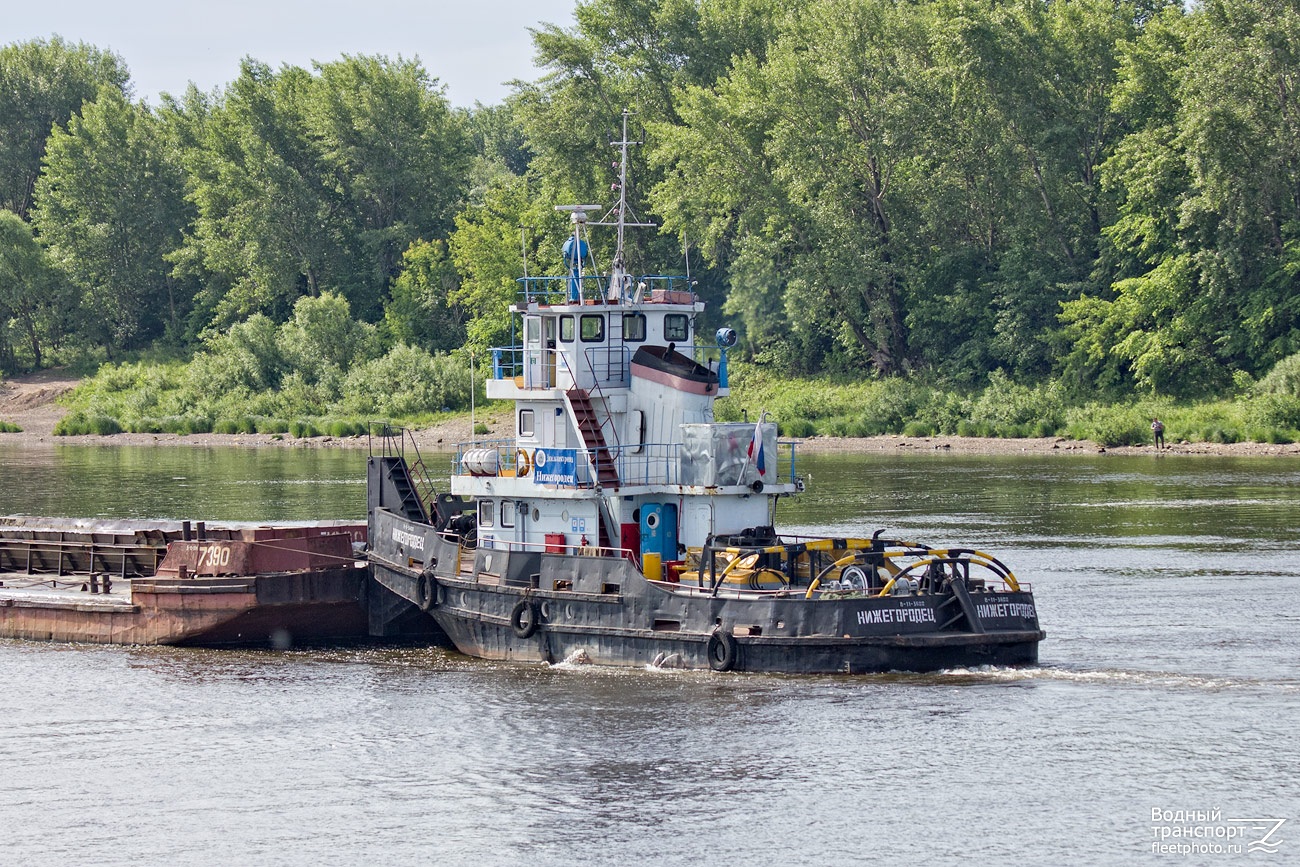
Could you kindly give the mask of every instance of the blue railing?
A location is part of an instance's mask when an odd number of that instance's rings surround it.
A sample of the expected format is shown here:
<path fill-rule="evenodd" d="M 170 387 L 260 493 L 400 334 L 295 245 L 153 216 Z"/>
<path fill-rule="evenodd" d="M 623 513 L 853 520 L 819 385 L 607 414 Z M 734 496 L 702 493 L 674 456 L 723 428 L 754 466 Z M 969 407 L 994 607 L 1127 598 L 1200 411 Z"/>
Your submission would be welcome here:
<path fill-rule="evenodd" d="M 523 277 L 516 280 L 521 286 L 519 300 L 526 305 L 535 303 L 542 306 L 584 303 L 588 301 L 602 303 L 609 300 L 610 287 L 608 277 L 601 275 L 585 275 L 581 277 L 562 276 Z M 642 275 L 629 278 L 622 294 L 631 299 L 639 290 L 643 301 L 651 303 L 694 303 L 697 299 L 693 282 L 684 276 L 662 275 Z M 616 295 L 613 300 L 624 300 Z"/>
<path fill-rule="evenodd" d="M 681 483 L 680 443 L 635 445 L 603 449 L 607 456 L 598 455 L 603 450 L 581 449 L 555 451 L 576 452 L 575 484 L 559 487 L 595 488 L 592 466 L 597 456 L 604 460 L 612 460 L 621 486 L 676 485 Z M 460 443 L 451 468 L 453 475 L 516 476 L 520 468 L 519 449 L 513 439 Z M 795 452 L 797 441 L 778 441 L 775 473 L 769 478 L 776 484 L 797 484 Z M 535 469 L 532 464 L 536 449 L 525 449 L 525 459 L 530 479 Z M 485 462 L 483 452 L 495 451 L 495 458 Z M 495 471 L 489 472 L 487 468 L 495 466 Z"/>

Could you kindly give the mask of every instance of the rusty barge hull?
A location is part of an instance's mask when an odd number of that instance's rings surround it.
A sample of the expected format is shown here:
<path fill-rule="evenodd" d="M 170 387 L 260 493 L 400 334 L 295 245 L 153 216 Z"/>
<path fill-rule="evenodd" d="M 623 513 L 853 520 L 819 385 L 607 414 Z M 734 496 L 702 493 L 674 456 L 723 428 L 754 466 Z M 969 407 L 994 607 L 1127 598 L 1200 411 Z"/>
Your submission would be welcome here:
<path fill-rule="evenodd" d="M 21 519 L 25 527 L 4 526 L 0 533 L 0 556 L 5 574 L 0 574 L 0 638 L 111 644 L 233 646 L 276 646 L 366 639 L 370 633 L 368 606 L 369 569 L 354 554 L 352 544 L 364 539 L 364 528 L 354 524 L 200 529 L 200 538 L 194 539 L 187 524 L 165 529 L 150 521 L 134 527 L 118 522 L 106 525 L 45 519 Z"/>
<path fill-rule="evenodd" d="M 243 645 L 285 645 L 363 638 L 367 635 L 366 590 L 368 570 L 347 565 L 314 571 L 229 577 L 136 579 L 128 596 L 90 596 L 80 592 L 65 593 L 41 592 L 0 596 L 0 637 L 32 640 L 108 644 L 222 646 Z"/>

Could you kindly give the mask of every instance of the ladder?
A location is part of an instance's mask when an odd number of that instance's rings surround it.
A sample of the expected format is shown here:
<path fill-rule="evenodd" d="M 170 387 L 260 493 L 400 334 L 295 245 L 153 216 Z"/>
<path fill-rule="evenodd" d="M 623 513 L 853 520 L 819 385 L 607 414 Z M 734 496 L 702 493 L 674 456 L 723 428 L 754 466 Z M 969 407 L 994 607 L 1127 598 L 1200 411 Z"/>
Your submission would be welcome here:
<path fill-rule="evenodd" d="M 607 445 L 602 429 L 587 391 L 580 388 L 566 390 L 565 396 L 572 418 L 589 456 L 589 460 L 598 486 L 605 489 L 617 489 L 620 483 L 617 469 L 613 455 Z"/>

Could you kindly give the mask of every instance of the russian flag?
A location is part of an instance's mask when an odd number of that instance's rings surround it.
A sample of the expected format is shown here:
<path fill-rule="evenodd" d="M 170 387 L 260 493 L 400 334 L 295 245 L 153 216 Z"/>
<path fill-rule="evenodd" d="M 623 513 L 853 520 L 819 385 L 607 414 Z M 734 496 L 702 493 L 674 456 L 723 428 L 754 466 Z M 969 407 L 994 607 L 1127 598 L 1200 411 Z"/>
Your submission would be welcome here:
<path fill-rule="evenodd" d="M 748 448 L 748 458 L 752 464 L 756 467 L 760 475 L 765 475 L 766 470 L 765 459 L 765 451 L 763 446 L 762 429 L 763 419 L 762 415 L 756 424 L 752 440 Z"/>

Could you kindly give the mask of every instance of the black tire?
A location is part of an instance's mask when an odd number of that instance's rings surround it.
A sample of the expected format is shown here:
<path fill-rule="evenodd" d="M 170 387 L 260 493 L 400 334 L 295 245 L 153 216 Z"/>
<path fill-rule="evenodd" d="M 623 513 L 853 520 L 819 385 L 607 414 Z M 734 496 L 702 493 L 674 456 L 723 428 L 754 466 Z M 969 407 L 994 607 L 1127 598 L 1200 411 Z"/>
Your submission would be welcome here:
<path fill-rule="evenodd" d="M 423 612 L 429 612 L 436 606 L 437 596 L 437 585 L 428 573 L 421 573 L 417 579 L 416 587 L 417 605 Z"/>
<path fill-rule="evenodd" d="M 539 625 L 539 613 L 537 607 L 527 600 L 522 600 L 513 607 L 510 619 L 512 628 L 517 637 L 524 639 L 530 638 L 536 631 Z"/>
<path fill-rule="evenodd" d="M 733 635 L 718 630 L 712 633 L 708 640 L 706 651 L 710 668 L 718 672 L 726 672 L 732 670 L 737 660 L 737 643 Z"/>

